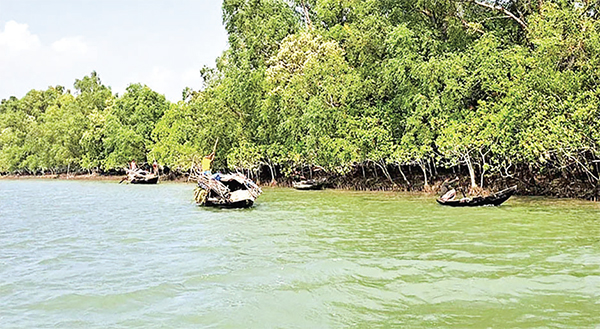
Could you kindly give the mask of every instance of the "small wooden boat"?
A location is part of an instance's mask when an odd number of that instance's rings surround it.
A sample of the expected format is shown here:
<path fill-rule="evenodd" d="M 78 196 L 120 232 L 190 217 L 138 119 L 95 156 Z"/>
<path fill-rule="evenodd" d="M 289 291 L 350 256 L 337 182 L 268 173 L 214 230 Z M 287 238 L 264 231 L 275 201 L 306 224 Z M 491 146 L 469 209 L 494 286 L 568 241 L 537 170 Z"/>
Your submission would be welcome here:
<path fill-rule="evenodd" d="M 159 177 L 157 176 L 152 176 L 154 177 L 138 178 L 130 180 L 130 183 L 133 184 L 157 184 L 159 179 Z"/>
<path fill-rule="evenodd" d="M 495 193 L 490 195 L 491 196 L 483 197 L 466 198 L 458 200 L 448 200 L 436 199 L 437 202 L 442 205 L 454 207 L 465 207 L 488 206 L 499 206 L 511 197 L 517 190 L 517 185 L 511 187 Z"/>
<path fill-rule="evenodd" d="M 153 173 L 144 170 L 138 169 L 136 170 L 126 169 L 127 173 L 127 178 L 130 184 L 158 184 L 159 176 Z"/>
<path fill-rule="evenodd" d="M 248 208 L 252 206 L 262 191 L 253 181 L 240 174 L 218 174 L 212 175 L 202 174 L 198 174 L 193 177 L 199 182 L 194 192 L 194 199 L 198 205 L 223 208 Z"/>
<path fill-rule="evenodd" d="M 324 185 L 324 181 L 306 180 L 302 180 L 304 181 L 294 182 L 292 183 L 293 187 L 298 190 L 319 190 L 323 189 Z"/>

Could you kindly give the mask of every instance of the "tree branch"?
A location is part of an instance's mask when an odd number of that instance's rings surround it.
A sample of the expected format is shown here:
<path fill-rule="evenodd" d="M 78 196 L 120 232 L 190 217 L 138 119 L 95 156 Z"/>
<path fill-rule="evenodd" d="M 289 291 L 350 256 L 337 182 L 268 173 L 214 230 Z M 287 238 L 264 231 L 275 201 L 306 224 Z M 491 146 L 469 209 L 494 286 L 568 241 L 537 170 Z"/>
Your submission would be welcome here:
<path fill-rule="evenodd" d="M 527 30 L 527 24 L 521 19 L 514 14 L 503 7 L 498 5 L 494 5 L 479 1 L 475 0 L 473 2 L 478 5 L 484 7 L 492 9 L 498 11 L 502 12 L 511 18 L 519 24 L 523 29 Z"/>
<path fill-rule="evenodd" d="M 310 30 L 312 30 L 313 29 L 312 22 L 310 18 L 309 13 L 304 1 L 302 1 L 302 5 L 305 16 L 306 22 L 309 29 Z"/>

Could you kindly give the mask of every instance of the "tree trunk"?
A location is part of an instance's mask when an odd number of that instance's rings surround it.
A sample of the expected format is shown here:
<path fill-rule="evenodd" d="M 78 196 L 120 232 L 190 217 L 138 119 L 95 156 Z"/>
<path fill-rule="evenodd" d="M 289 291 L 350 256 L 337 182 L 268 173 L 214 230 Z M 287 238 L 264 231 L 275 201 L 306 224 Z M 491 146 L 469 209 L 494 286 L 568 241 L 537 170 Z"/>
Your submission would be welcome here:
<path fill-rule="evenodd" d="M 471 181 L 471 188 L 473 188 L 477 187 L 476 179 L 474 169 L 469 155 L 467 153 L 464 157 L 466 164 L 467 165 Z"/>
<path fill-rule="evenodd" d="M 394 186 L 395 184 L 391 177 L 384 166 L 386 165 L 384 163 L 383 165 L 377 162 L 373 162 L 378 166 L 379 166 L 384 174 Z"/>
<path fill-rule="evenodd" d="M 418 162 L 419 166 L 422 170 L 424 175 L 424 186 L 427 187 L 429 186 L 428 181 L 427 173 L 427 169 L 425 165 L 425 164 L 420 161 Z"/>
<path fill-rule="evenodd" d="M 409 186 L 411 185 L 409 181 L 407 179 L 401 168 L 401 165 L 399 164 L 397 164 L 399 170 L 404 180 L 407 184 Z"/>
<path fill-rule="evenodd" d="M 270 162 L 267 162 L 267 164 L 270 170 L 272 178 L 271 184 L 275 183 L 277 181 L 275 181 L 273 168 Z"/>

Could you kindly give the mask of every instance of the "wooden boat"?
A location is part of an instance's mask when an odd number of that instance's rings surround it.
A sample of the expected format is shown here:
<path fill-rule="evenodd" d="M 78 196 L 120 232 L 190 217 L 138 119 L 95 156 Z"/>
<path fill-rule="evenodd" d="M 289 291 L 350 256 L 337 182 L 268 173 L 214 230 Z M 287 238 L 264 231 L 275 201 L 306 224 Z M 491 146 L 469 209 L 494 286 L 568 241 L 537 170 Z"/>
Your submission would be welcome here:
<path fill-rule="evenodd" d="M 154 175 L 153 177 L 139 178 L 130 180 L 130 183 L 133 184 L 157 184 L 159 179 L 159 177 Z"/>
<path fill-rule="evenodd" d="M 293 187 L 298 190 L 319 190 L 323 189 L 324 185 L 324 181 L 306 180 L 302 180 L 304 181 L 294 182 L 292 183 Z"/>
<path fill-rule="evenodd" d="M 158 184 L 159 176 L 153 173 L 144 170 L 138 169 L 136 170 L 126 169 L 127 173 L 127 178 L 130 184 Z"/>
<path fill-rule="evenodd" d="M 198 205 L 223 208 L 248 208 L 252 206 L 262 191 L 253 181 L 240 174 L 218 174 L 212 175 L 202 174 L 198 174 L 193 177 L 199 182 L 194 192 L 194 199 Z"/>
<path fill-rule="evenodd" d="M 490 195 L 491 196 L 483 197 L 466 198 L 458 200 L 449 200 L 445 201 L 440 199 L 436 199 L 437 202 L 442 205 L 454 207 L 465 207 L 488 206 L 499 206 L 511 197 L 517 190 L 517 185 L 511 187 L 495 193 Z"/>

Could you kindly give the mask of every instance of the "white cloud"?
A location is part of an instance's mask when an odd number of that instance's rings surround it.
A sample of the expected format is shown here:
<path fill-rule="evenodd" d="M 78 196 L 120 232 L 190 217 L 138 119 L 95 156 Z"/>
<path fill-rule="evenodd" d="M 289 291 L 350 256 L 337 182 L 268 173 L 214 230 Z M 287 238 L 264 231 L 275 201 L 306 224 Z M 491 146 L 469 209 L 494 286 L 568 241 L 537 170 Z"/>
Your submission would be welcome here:
<path fill-rule="evenodd" d="M 65 37 L 57 41 L 52 44 L 51 48 L 55 51 L 62 54 L 77 55 L 84 55 L 88 54 L 89 50 L 88 45 L 84 42 L 82 37 Z"/>
<path fill-rule="evenodd" d="M 65 36 L 54 42 L 43 42 L 39 36 L 29 31 L 29 26 L 15 21 L 10 21 L 5 24 L 4 29 L 0 28 L 0 78 L 0 99 L 6 98 L 13 95 L 21 98 L 27 92 L 32 89 L 45 89 L 49 86 L 62 85 L 68 88 L 73 84 L 74 80 L 88 74 L 95 69 L 95 63 L 97 59 L 96 48 L 82 37 L 78 36 Z"/>
<path fill-rule="evenodd" d="M 22 51 L 35 50 L 41 47 L 41 43 L 38 36 L 30 33 L 28 24 L 21 24 L 14 21 L 9 21 L 5 23 L 4 30 L 0 32 L 0 47 L 10 52 L 18 52 Z"/>
<path fill-rule="evenodd" d="M 10 6 L 0 6 L 0 100 L 14 95 L 20 98 L 32 89 L 44 90 L 50 86 L 61 85 L 71 89 L 75 80 L 96 71 L 105 85 L 110 86 L 114 93 L 123 94 L 130 83 L 143 83 L 172 101 L 180 101 L 183 88 L 190 87 L 196 90 L 203 86 L 198 70 L 205 65 L 214 66 L 214 60 L 227 46 L 227 36 L 221 21 L 221 10 L 220 1 L 199 0 L 186 0 L 171 2 L 146 1 L 142 12 L 137 2 L 124 1 L 117 12 L 110 10 L 98 10 L 106 7 L 101 0 L 79 1 L 77 6 L 47 5 L 31 6 L 30 1 L 16 1 Z M 70 15 L 63 15 L 68 8 Z"/>

